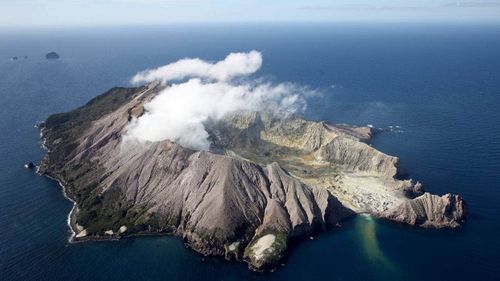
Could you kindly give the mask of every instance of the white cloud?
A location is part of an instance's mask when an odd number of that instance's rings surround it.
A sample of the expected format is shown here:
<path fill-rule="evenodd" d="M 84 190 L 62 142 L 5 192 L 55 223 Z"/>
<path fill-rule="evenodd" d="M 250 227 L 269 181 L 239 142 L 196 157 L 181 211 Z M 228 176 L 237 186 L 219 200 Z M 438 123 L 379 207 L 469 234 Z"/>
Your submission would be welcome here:
<path fill-rule="evenodd" d="M 236 82 L 230 78 L 238 76 L 247 76 L 258 70 L 262 63 L 262 55 L 255 50 L 248 53 L 232 53 L 223 60 L 216 63 L 209 63 L 199 59 L 185 59 L 156 69 L 140 73 L 133 78 L 134 82 L 149 82 L 155 80 L 165 82 L 192 77 L 187 81 L 171 84 L 145 106 L 146 113 L 137 119 L 133 119 L 129 124 L 125 141 L 132 139 L 142 142 L 149 141 L 153 142 L 168 139 L 190 148 L 202 150 L 209 150 L 210 144 L 204 123 L 209 120 L 218 120 L 230 113 L 242 111 L 255 111 L 268 110 L 285 115 L 301 111 L 305 108 L 304 93 L 311 92 L 306 88 L 290 83 L 283 83 L 275 84 L 256 79 L 240 79 Z"/>
<path fill-rule="evenodd" d="M 132 83 L 138 83 L 156 80 L 164 82 L 175 80 L 179 80 L 192 77 L 206 78 L 206 79 L 223 81 L 231 79 L 237 76 L 246 75 L 253 73 L 261 67 L 262 63 L 262 56 L 260 52 L 253 50 L 248 53 L 231 53 L 223 60 L 215 63 L 211 63 L 197 58 L 190 58 L 182 59 L 178 61 L 155 69 L 143 71 L 135 75 L 132 79 Z"/>

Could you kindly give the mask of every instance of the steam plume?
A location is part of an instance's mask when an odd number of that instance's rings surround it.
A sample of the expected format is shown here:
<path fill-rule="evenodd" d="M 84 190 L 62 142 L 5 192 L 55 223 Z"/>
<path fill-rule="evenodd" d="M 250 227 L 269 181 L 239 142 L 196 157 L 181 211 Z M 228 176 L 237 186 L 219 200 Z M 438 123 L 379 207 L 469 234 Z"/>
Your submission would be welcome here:
<path fill-rule="evenodd" d="M 190 58 L 182 59 L 178 61 L 152 70 L 143 71 L 135 75 L 132 80 L 133 83 L 149 82 L 156 80 L 165 83 L 169 81 L 182 79 L 192 77 L 205 78 L 212 80 L 225 81 L 237 76 L 250 74 L 255 72 L 262 66 L 262 56 L 260 52 L 253 50 L 248 53 L 231 53 L 223 60 L 216 63 L 207 62 L 197 58 Z"/>
<path fill-rule="evenodd" d="M 262 64 L 262 56 L 260 52 L 252 51 L 248 53 L 231 53 L 224 60 L 214 63 L 207 62 L 200 59 L 185 59 L 151 70 L 140 72 L 131 81 L 135 83 L 142 82 L 160 81 L 164 83 L 171 81 L 189 78 L 189 80 L 169 85 L 150 102 L 145 105 L 145 114 L 129 123 L 128 130 L 125 140 L 134 139 L 142 142 L 147 141 L 159 141 L 168 139 L 190 148 L 207 151 L 210 147 L 209 136 L 204 126 L 205 122 L 209 120 L 219 120 L 230 113 L 242 111 L 255 111 L 268 110 L 288 114 L 303 110 L 306 106 L 302 94 L 306 89 L 291 83 L 282 83 L 276 84 L 264 82 L 260 79 L 240 79 L 236 83 L 233 78 L 239 76 L 245 78 L 259 69 Z"/>

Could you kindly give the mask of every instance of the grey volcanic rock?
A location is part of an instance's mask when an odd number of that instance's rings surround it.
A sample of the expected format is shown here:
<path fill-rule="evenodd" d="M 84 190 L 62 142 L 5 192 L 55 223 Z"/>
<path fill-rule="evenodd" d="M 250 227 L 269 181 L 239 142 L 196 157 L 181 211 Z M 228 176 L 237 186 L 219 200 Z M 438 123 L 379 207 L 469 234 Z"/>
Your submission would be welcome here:
<path fill-rule="evenodd" d="M 205 124 L 213 145 L 209 151 L 194 151 L 167 140 L 142 144 L 125 138 L 128 123 L 145 113 L 144 104 L 151 100 L 164 86 L 156 84 L 135 88 L 114 88 L 92 100 L 84 106 L 69 112 L 50 116 L 40 128 L 48 151 L 39 168 L 39 172 L 57 180 L 64 186 L 66 194 L 76 203 L 70 221 L 75 240 L 114 239 L 127 235 L 146 233 L 168 233 L 182 237 L 186 244 L 202 254 L 223 255 L 229 258 L 246 259 L 254 269 L 270 269 L 286 255 L 288 242 L 309 236 L 337 225 L 346 217 L 359 213 L 369 213 L 393 220 L 430 227 L 458 226 L 465 216 L 460 197 L 426 195 L 411 200 L 422 192 L 421 183 L 396 179 L 398 159 L 378 151 L 367 144 L 372 136 L 371 128 L 307 121 L 295 116 L 279 118 L 270 113 L 245 112 L 230 115 L 219 121 L 210 121 Z"/>
<path fill-rule="evenodd" d="M 465 204 L 463 200 L 460 196 L 456 195 L 447 194 L 440 197 L 429 193 L 426 193 L 412 200 L 406 201 L 396 208 L 382 213 L 381 216 L 388 219 L 399 222 L 426 227 L 432 227 L 436 228 L 449 227 L 454 228 L 459 227 L 461 222 L 465 218 L 466 210 Z"/>

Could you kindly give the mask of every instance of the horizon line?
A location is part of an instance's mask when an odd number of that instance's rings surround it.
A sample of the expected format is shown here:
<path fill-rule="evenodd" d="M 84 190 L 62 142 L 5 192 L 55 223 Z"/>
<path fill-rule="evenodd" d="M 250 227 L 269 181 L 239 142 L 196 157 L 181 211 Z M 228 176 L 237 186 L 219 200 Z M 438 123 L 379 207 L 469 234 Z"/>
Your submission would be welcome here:
<path fill-rule="evenodd" d="M 491 18 L 485 19 L 442 19 L 438 20 L 432 19 L 425 19 L 423 20 L 411 18 L 407 19 L 402 19 L 365 19 L 364 20 L 356 19 L 351 20 L 347 19 L 325 20 L 309 21 L 311 20 L 297 20 L 293 21 L 287 20 L 263 20 L 259 21 L 255 20 L 235 21 L 176 21 L 152 23 L 138 23 L 134 24 L 126 23 L 75 24 L 57 25 L 0 25 L 0 30 L 8 29 L 23 30 L 60 30 L 78 28 L 86 29 L 87 28 L 133 28 L 150 27 L 183 26 L 190 26 L 207 25 L 216 26 L 247 25 L 299 25 L 344 24 L 393 24 L 397 23 L 402 24 L 430 24 L 467 25 L 493 25 L 500 24 L 500 19 L 495 19 Z"/>

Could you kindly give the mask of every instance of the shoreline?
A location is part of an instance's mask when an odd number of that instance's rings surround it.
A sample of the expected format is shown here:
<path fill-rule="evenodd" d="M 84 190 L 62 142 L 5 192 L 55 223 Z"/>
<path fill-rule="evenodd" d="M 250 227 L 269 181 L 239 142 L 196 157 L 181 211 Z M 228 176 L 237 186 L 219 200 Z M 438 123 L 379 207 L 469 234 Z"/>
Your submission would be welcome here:
<path fill-rule="evenodd" d="M 47 174 L 41 174 L 37 172 L 39 176 L 44 176 L 58 183 L 62 191 L 63 197 L 69 201 L 73 204 L 71 209 L 67 216 L 66 222 L 71 234 L 68 239 L 68 242 L 72 244 L 93 241 L 91 242 L 108 241 L 117 241 L 121 239 L 119 238 L 125 237 L 129 237 L 134 236 L 134 234 L 130 235 L 118 236 L 114 235 L 104 236 L 87 236 L 79 238 L 76 238 L 76 233 L 73 227 L 72 218 L 73 220 L 74 213 L 77 208 L 77 202 L 70 198 L 66 191 L 66 187 L 62 183 L 62 182 L 54 177 Z M 155 233 L 150 234 L 146 233 L 141 235 L 155 235 Z M 142 234 L 136 235 L 138 236 Z M 161 235 L 163 234 L 158 234 Z"/>
<path fill-rule="evenodd" d="M 75 243 L 74 237 L 76 236 L 76 233 L 73 228 L 72 223 L 72 217 L 77 207 L 76 201 L 69 197 L 69 196 L 66 191 L 66 188 L 60 180 L 47 174 L 40 174 L 40 165 L 38 165 L 37 168 L 36 173 L 40 176 L 44 176 L 54 181 L 56 181 L 61 188 L 62 192 L 64 198 L 71 202 L 73 204 L 71 209 L 67 216 L 67 217 L 66 221 L 70 231 L 70 237 L 68 238 L 68 242 L 71 243 Z M 46 138 L 43 137 L 43 128 L 40 128 L 40 123 L 39 123 L 34 126 L 40 130 L 41 148 L 45 150 L 49 154 L 50 150 L 46 145 Z"/>
<path fill-rule="evenodd" d="M 76 235 L 76 233 L 73 228 L 72 223 L 72 217 L 77 207 L 76 201 L 75 201 L 68 196 L 66 190 L 65 186 L 61 183 L 61 181 L 49 175 L 45 174 L 39 174 L 38 171 L 37 172 L 40 176 L 44 176 L 54 181 L 56 181 L 61 188 L 62 192 L 64 198 L 71 202 L 73 204 L 71 209 L 67 216 L 67 217 L 66 221 L 68 226 L 71 233 L 70 237 L 68 238 L 68 242 L 73 243 L 79 242 L 74 239 Z"/>

